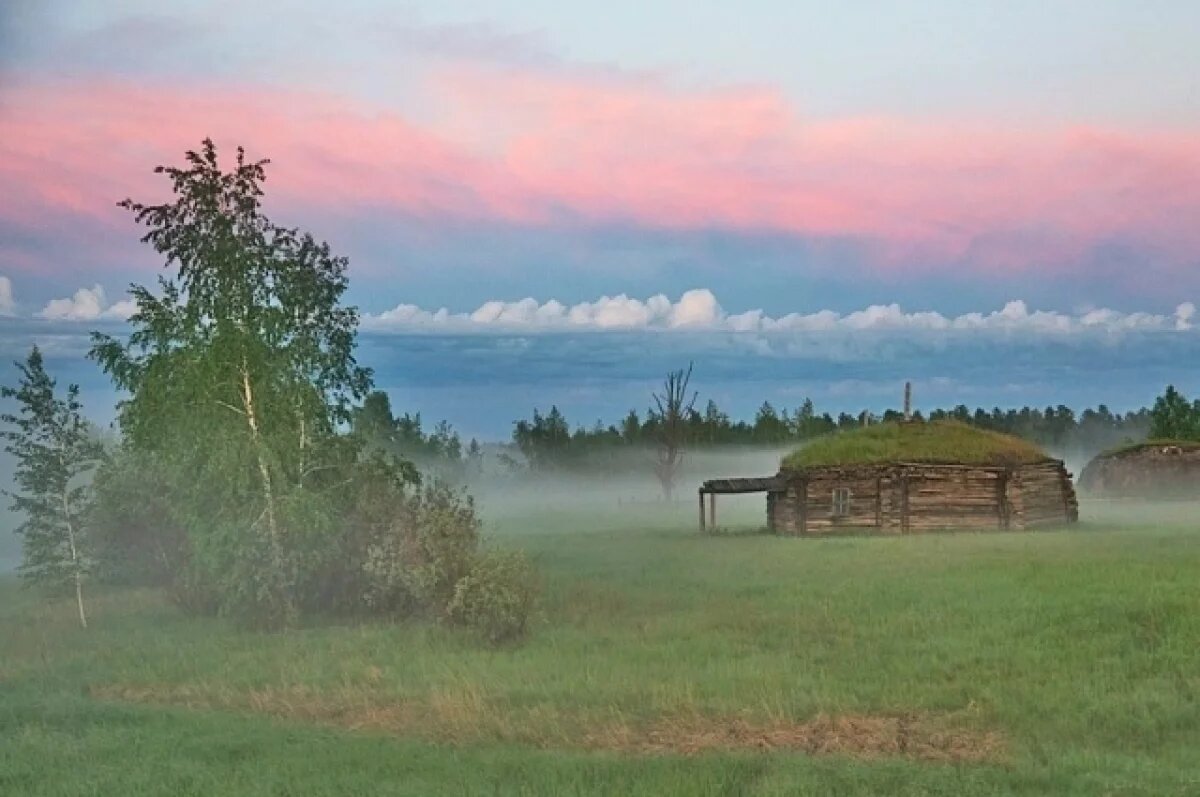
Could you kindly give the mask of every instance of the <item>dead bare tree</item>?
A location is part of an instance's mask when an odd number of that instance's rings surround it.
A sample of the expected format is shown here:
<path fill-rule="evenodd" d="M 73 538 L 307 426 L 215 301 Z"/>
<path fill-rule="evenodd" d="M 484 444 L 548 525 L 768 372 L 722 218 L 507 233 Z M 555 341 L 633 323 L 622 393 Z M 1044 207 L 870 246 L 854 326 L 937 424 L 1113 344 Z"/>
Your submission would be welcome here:
<path fill-rule="evenodd" d="M 694 363 L 689 362 L 688 369 L 669 372 L 664 380 L 662 393 L 651 394 L 657 409 L 651 411 L 656 424 L 656 433 L 658 448 L 655 471 L 661 485 L 664 500 L 671 501 L 679 468 L 682 463 L 687 431 L 687 423 L 699 394 L 693 391 L 690 401 L 687 397 Z"/>

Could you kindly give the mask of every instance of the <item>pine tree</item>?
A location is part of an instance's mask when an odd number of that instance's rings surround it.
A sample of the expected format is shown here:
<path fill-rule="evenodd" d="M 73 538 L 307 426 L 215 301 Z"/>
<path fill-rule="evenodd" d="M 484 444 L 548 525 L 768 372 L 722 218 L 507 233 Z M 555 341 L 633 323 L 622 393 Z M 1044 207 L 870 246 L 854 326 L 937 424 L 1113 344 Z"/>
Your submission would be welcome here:
<path fill-rule="evenodd" d="M 1200 402 L 1191 403 L 1172 385 L 1168 385 L 1163 395 L 1157 398 L 1151 413 L 1151 437 L 1161 439 L 1181 439 L 1185 440 L 1200 439 Z"/>
<path fill-rule="evenodd" d="M 11 494 L 11 509 L 26 518 L 16 531 L 23 538 L 22 576 L 32 582 L 55 588 L 74 586 L 81 626 L 88 627 L 83 597 L 83 582 L 90 566 L 83 536 L 83 521 L 91 496 L 90 485 L 81 482 L 103 457 L 102 445 L 90 434 L 90 427 L 81 414 L 78 385 L 69 385 L 65 399 L 56 396 L 56 382 L 46 373 L 42 354 L 35 346 L 25 363 L 16 363 L 21 375 L 18 387 L 0 389 L 2 397 L 18 401 L 18 413 L 0 416 L 10 428 L 0 431 L 0 438 L 8 441 L 5 450 L 16 458 L 15 480 L 20 492 Z"/>

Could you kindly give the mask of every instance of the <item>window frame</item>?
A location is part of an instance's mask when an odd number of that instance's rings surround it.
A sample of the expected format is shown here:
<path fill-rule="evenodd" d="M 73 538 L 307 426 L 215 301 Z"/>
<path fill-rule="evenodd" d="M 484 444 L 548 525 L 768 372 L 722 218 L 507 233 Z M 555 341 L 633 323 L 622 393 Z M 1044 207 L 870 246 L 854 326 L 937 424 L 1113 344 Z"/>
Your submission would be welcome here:
<path fill-rule="evenodd" d="M 836 487 L 832 489 L 831 502 L 831 517 L 836 519 L 841 518 L 848 518 L 851 514 L 851 506 L 852 494 L 849 487 Z"/>

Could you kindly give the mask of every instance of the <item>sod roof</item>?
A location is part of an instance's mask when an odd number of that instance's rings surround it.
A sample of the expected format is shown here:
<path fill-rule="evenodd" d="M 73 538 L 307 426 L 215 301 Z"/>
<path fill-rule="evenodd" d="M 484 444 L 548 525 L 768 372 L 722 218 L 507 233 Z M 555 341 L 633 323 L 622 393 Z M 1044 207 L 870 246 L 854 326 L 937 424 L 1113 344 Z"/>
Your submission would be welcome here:
<path fill-rule="evenodd" d="M 783 469 L 796 469 L 840 465 L 874 465 L 895 462 L 908 462 L 936 464 L 993 465 L 1016 465 L 1043 461 L 1048 457 L 1038 446 L 1016 437 L 973 427 L 956 421 L 917 422 L 887 423 L 838 432 L 817 438 L 783 458 Z"/>
<path fill-rule="evenodd" d="M 1177 448 L 1188 451 L 1200 449 L 1200 441 L 1163 438 L 1158 438 L 1145 441 L 1125 444 L 1102 452 L 1095 458 L 1117 457 L 1134 454 L 1148 449 Z"/>

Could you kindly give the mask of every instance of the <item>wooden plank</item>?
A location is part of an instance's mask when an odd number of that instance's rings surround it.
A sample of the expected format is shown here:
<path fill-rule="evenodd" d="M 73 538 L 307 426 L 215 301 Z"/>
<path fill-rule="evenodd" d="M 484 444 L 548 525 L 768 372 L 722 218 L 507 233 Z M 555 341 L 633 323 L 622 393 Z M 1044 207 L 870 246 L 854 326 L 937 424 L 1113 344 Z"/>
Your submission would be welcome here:
<path fill-rule="evenodd" d="M 796 488 L 798 500 L 798 534 L 803 535 L 808 534 L 808 484 L 806 480 L 801 480 L 796 483 Z"/>
<path fill-rule="evenodd" d="M 875 528 L 883 528 L 883 477 L 875 477 Z"/>
<path fill-rule="evenodd" d="M 784 489 L 784 483 L 777 477 L 763 477 L 761 478 L 737 478 L 715 479 L 705 481 L 701 488 L 704 493 L 735 494 L 780 491 Z"/>

